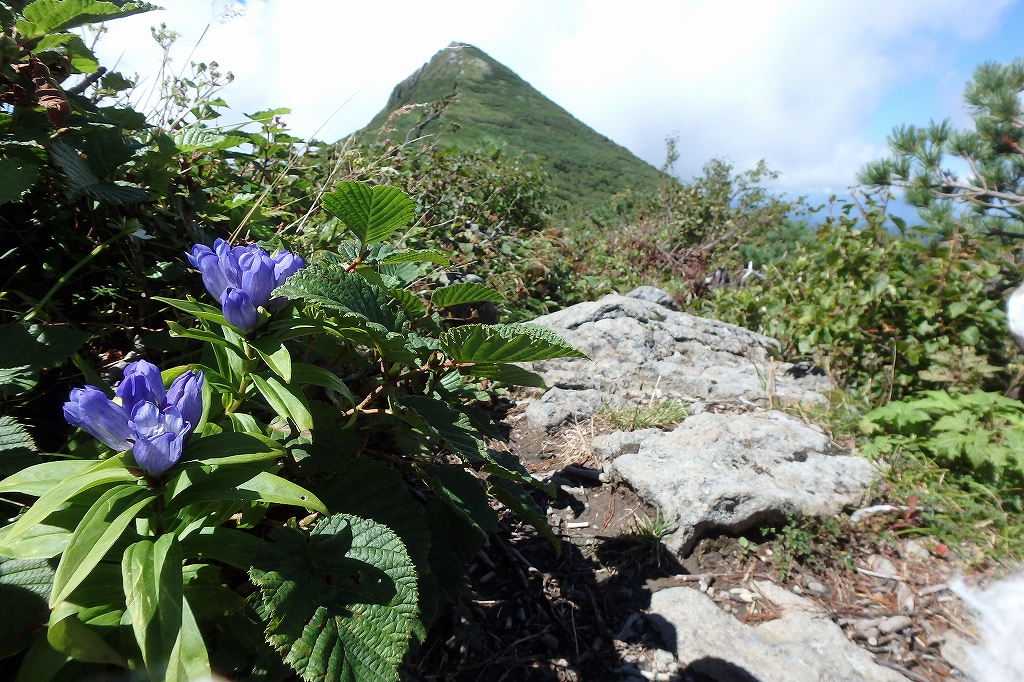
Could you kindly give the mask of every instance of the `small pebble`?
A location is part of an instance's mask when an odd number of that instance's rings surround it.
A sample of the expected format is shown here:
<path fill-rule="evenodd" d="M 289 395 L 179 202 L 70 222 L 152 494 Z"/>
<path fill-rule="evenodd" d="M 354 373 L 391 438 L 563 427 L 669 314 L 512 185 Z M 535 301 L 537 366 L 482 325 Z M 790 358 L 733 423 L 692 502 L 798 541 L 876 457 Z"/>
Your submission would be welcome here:
<path fill-rule="evenodd" d="M 809 581 L 806 585 L 807 590 L 822 597 L 828 597 L 831 593 L 831 591 L 828 587 L 821 583 L 816 581 Z"/>
<path fill-rule="evenodd" d="M 912 626 L 913 622 L 911 617 L 898 615 L 889 617 L 883 620 L 878 626 L 879 631 L 884 634 L 888 634 L 898 632 Z"/>

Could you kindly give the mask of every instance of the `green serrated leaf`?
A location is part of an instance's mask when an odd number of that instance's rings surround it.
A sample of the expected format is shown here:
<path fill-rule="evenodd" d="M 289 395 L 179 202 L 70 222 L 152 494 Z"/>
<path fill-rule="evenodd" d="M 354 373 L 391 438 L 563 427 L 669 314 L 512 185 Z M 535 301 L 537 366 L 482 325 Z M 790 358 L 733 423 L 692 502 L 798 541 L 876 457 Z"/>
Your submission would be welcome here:
<path fill-rule="evenodd" d="M 18 158 L 1 158 L 0 163 L 0 205 L 9 202 L 19 202 L 24 195 L 36 182 L 40 176 L 40 166 Z"/>
<path fill-rule="evenodd" d="M 345 514 L 336 514 L 318 523 L 308 537 L 296 530 L 278 527 L 271 532 L 272 542 L 258 553 L 249 575 L 259 589 L 260 601 L 256 611 L 266 623 L 267 641 L 283 654 L 284 660 L 307 682 L 332 682 L 339 680 L 392 682 L 398 680 L 398 668 L 408 648 L 417 613 L 416 570 L 399 537 L 384 525 Z"/>
<path fill-rule="evenodd" d="M 435 610 L 438 597 L 436 590 L 424 589 L 425 579 L 431 571 L 429 564 L 431 537 L 422 505 L 411 494 L 400 473 L 383 463 L 367 458 L 357 458 L 329 479 L 320 483 L 314 490 L 329 509 L 368 519 L 387 526 L 399 536 L 406 548 L 419 576 L 420 619 L 422 626 L 417 636 L 423 639 Z"/>
<path fill-rule="evenodd" d="M 536 529 L 546 538 L 555 550 L 557 556 L 561 553 L 561 543 L 550 528 L 543 510 L 535 501 L 521 484 L 496 476 L 490 476 L 487 481 L 488 492 L 517 515 Z"/>
<path fill-rule="evenodd" d="M 425 250 L 403 250 L 389 255 L 378 261 L 382 264 L 415 263 L 429 262 L 447 268 L 450 264 L 450 258 L 445 252 L 435 249 L 427 249 Z"/>
<path fill-rule="evenodd" d="M 0 556 L 0 601 L 4 606 L 6 616 L 0 620 L 0 659 L 12 656 L 30 644 L 36 631 L 47 623 L 49 616 L 48 600 L 53 578 L 53 570 L 47 561 L 38 559 L 28 560 Z"/>
<path fill-rule="evenodd" d="M 487 301 L 498 303 L 504 302 L 504 298 L 497 292 L 483 284 L 471 282 L 462 282 L 435 289 L 431 294 L 431 303 L 434 307 L 441 308 L 468 303 L 483 302 Z"/>
<path fill-rule="evenodd" d="M 244 137 L 218 133 L 212 130 L 194 125 L 182 128 L 172 135 L 172 139 L 176 147 L 183 152 L 227 150 L 238 146 L 246 141 Z"/>
<path fill-rule="evenodd" d="M 38 463 L 40 457 L 36 454 L 36 446 L 24 426 L 20 424 L 12 417 L 4 415 L 0 417 L 0 477 L 4 477 Z"/>
<path fill-rule="evenodd" d="M 460 371 L 465 375 L 490 379 L 503 384 L 542 388 L 547 388 L 542 376 L 513 364 L 497 363 L 479 363 L 460 367 Z"/>
<path fill-rule="evenodd" d="M 587 358 L 584 354 L 574 348 L 566 341 L 546 328 L 530 324 L 509 324 L 505 325 L 465 325 L 444 332 L 439 339 L 439 344 L 444 352 L 457 362 L 489 363 L 504 362 L 528 362 L 560 358 Z"/>
<path fill-rule="evenodd" d="M 425 481 L 438 496 L 480 532 L 483 537 L 498 530 L 498 517 L 496 512 L 490 507 L 483 483 L 477 478 L 464 469 L 454 466 L 437 465 L 424 468 Z"/>
<path fill-rule="evenodd" d="M 434 432 L 440 436 L 447 447 L 454 452 L 463 456 L 470 461 L 478 461 L 484 458 L 486 449 L 471 421 L 466 415 L 449 405 L 446 401 L 424 396 L 405 396 L 398 399 L 400 404 L 415 411 Z"/>
<path fill-rule="evenodd" d="M 158 9 L 153 5 L 146 3 L 123 3 L 103 2 L 95 0 L 35 0 L 24 7 L 22 18 L 16 23 L 17 30 L 23 39 L 28 40 L 38 38 L 46 34 L 64 31 L 90 23 L 98 23 Z"/>
<path fill-rule="evenodd" d="M 326 210 L 341 220 L 357 239 L 363 244 L 370 244 L 385 240 L 399 227 L 407 223 L 414 215 L 415 203 L 405 193 L 395 187 L 385 186 L 370 187 L 362 182 L 341 182 L 333 192 L 321 196 L 321 203 Z"/>
<path fill-rule="evenodd" d="M 394 313 L 389 309 L 387 292 L 369 283 L 358 274 L 347 272 L 343 264 L 320 258 L 314 258 L 306 268 L 289 277 L 286 283 L 275 290 L 275 295 L 315 302 L 334 309 L 359 315 L 385 332 L 397 332 L 401 330 Z"/>
<path fill-rule="evenodd" d="M 10 396 L 31 389 L 38 380 L 39 370 L 65 360 L 87 341 L 90 335 L 67 327 L 52 325 L 34 325 L 28 326 L 18 323 L 0 325 L 0 348 L 4 349 L 0 357 L 0 397 Z"/>

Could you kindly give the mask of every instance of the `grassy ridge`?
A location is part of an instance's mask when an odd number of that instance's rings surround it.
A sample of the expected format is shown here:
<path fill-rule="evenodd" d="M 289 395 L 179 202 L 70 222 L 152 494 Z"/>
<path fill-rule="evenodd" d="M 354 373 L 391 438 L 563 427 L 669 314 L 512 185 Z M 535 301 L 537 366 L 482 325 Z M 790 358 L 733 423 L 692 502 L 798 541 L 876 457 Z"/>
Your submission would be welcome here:
<path fill-rule="evenodd" d="M 439 135 L 442 142 L 473 149 L 483 141 L 539 156 L 552 178 L 556 198 L 575 203 L 603 202 L 622 190 L 654 191 L 662 181 L 663 174 L 622 147 L 594 131 L 548 99 L 509 69 L 471 45 L 453 43 L 395 88 L 386 106 L 359 135 L 364 139 L 373 140 L 392 113 L 408 105 L 451 100 L 441 113 L 420 107 L 394 117 L 388 135 L 400 140 L 426 134 Z"/>

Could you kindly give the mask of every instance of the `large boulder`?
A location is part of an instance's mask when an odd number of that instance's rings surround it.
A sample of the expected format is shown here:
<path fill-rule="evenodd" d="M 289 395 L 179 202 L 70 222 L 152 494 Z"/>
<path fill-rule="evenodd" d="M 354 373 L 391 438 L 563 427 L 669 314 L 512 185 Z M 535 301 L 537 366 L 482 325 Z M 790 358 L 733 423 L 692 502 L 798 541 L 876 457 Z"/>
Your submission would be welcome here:
<path fill-rule="evenodd" d="M 654 429 L 632 432 L 616 432 L 595 438 L 591 446 L 613 478 L 626 482 L 641 498 L 660 509 L 665 518 L 676 523 L 676 529 L 664 539 L 667 547 L 683 556 L 689 552 L 695 542 L 711 532 L 733 534 L 755 527 L 782 521 L 788 513 L 797 512 L 808 515 L 835 515 L 845 507 L 857 505 L 877 475 L 872 465 L 861 457 L 833 454 L 830 439 L 821 429 L 777 411 L 743 413 L 705 413 L 689 417 L 669 433 Z"/>
<path fill-rule="evenodd" d="M 703 679 L 769 682 L 906 682 L 906 678 L 894 671 L 874 663 L 872 655 L 849 640 L 826 612 L 809 600 L 794 595 L 768 581 L 756 581 L 753 586 L 783 616 L 756 626 L 746 625 L 722 610 L 705 594 L 688 587 L 676 587 L 653 593 L 648 617 L 659 629 L 666 644 L 675 646 L 680 670 Z"/>
<path fill-rule="evenodd" d="M 605 396 L 604 402 L 611 402 L 610 396 L 638 404 L 661 398 L 676 398 L 695 401 L 742 402 L 759 405 L 797 403 L 808 405 L 827 402 L 821 392 L 833 388 L 827 377 L 773 358 L 779 348 L 778 341 L 736 326 L 675 311 L 648 299 L 671 300 L 664 292 L 644 290 L 641 297 L 610 295 L 594 302 L 586 302 L 536 319 L 532 322 L 553 330 L 590 357 L 586 359 L 563 359 L 532 363 L 525 366 L 542 375 L 549 386 L 568 391 L 594 390 Z M 535 432 L 554 431 L 562 424 L 536 416 L 527 422 Z M 568 409 L 561 412 L 580 419 L 580 411 Z M 555 415 L 559 410 L 549 409 L 544 414 Z"/>

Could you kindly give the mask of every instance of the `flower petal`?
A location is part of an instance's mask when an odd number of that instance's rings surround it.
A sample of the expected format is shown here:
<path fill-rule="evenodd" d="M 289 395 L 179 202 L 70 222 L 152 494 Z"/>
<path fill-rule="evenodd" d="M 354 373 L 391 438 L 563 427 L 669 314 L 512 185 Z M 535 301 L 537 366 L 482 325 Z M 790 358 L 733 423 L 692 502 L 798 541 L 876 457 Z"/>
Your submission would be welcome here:
<path fill-rule="evenodd" d="M 126 412 L 120 405 L 108 399 L 101 390 L 88 384 L 83 388 L 73 389 L 70 394 L 70 400 L 63 405 L 63 413 L 67 422 L 86 431 L 112 449 L 118 452 L 126 450 L 132 447 L 131 439 L 135 436 L 129 425 Z"/>
<path fill-rule="evenodd" d="M 124 378 L 115 391 L 116 396 L 120 398 L 126 413 L 131 415 L 136 404 L 143 402 L 149 402 L 159 405 L 163 403 L 166 393 L 160 371 L 156 366 L 144 360 L 140 360 L 129 364 L 124 371 Z"/>
<path fill-rule="evenodd" d="M 221 300 L 223 314 L 228 323 L 245 332 L 251 331 L 255 328 L 257 319 L 256 309 L 250 297 L 242 289 L 228 288 Z"/>
<path fill-rule="evenodd" d="M 178 462 L 181 456 L 183 440 L 181 435 L 171 432 L 166 432 L 151 438 L 139 438 L 135 443 L 133 449 L 133 455 L 137 464 L 152 476 L 158 476 Z"/>
<path fill-rule="evenodd" d="M 265 306 L 268 302 L 274 288 L 274 263 L 264 250 L 258 248 L 247 252 L 239 257 L 239 269 L 242 289 L 250 298 L 254 307 Z"/>
<path fill-rule="evenodd" d="M 176 408 L 188 426 L 188 431 L 194 429 L 198 424 L 203 412 L 202 392 L 204 381 L 203 373 L 190 370 L 178 376 L 172 383 L 167 393 L 166 401 L 168 405 Z"/>

